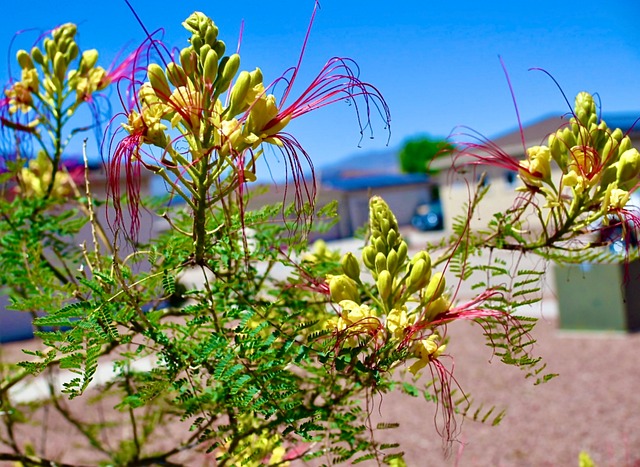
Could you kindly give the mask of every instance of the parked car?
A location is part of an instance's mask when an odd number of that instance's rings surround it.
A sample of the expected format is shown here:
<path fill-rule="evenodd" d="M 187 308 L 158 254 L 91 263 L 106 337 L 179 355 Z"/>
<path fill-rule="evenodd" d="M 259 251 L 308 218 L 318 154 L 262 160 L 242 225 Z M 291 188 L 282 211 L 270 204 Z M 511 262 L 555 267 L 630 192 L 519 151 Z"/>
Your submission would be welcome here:
<path fill-rule="evenodd" d="M 427 231 L 442 230 L 444 226 L 442 207 L 440 201 L 434 201 L 417 204 L 411 223 L 416 229 L 423 231 Z"/>

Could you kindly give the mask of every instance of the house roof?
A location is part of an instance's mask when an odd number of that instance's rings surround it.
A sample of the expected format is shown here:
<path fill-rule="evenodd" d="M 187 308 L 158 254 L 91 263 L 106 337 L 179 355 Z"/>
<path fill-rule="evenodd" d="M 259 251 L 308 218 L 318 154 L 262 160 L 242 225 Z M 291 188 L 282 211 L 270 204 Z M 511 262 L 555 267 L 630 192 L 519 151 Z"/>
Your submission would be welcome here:
<path fill-rule="evenodd" d="M 429 177 L 425 174 L 383 173 L 352 177 L 344 177 L 322 178 L 322 186 L 327 188 L 344 191 L 355 191 L 366 190 L 375 188 L 394 187 L 419 184 L 424 184 L 429 181 Z"/>
<path fill-rule="evenodd" d="M 545 145 L 549 136 L 562 126 L 568 124 L 572 114 L 567 114 L 560 116 L 556 114 L 545 116 L 533 122 L 522 127 L 522 131 L 527 146 L 538 145 Z M 619 128 L 626 133 L 628 132 L 632 138 L 636 135 L 640 136 L 640 126 L 637 121 L 640 117 L 640 112 L 622 112 L 618 113 L 608 113 L 602 115 L 602 120 L 606 122 L 609 128 Z M 494 143 L 508 153 L 515 155 L 524 153 L 520 128 L 516 128 L 493 139 Z"/>
<path fill-rule="evenodd" d="M 353 154 L 339 160 L 329 165 L 323 166 L 319 171 L 322 179 L 330 179 L 346 177 L 367 176 L 365 175 L 388 173 L 400 173 L 399 165 L 398 152 L 397 148 L 387 148 L 377 151 L 368 151 L 364 153 Z"/>
<path fill-rule="evenodd" d="M 425 174 L 412 174 L 402 173 L 399 167 L 398 148 L 389 148 L 379 151 L 372 151 L 362 154 L 353 155 L 320 169 L 320 181 L 323 188 L 344 191 L 357 191 L 378 188 L 403 186 L 428 183 L 430 177 Z"/>

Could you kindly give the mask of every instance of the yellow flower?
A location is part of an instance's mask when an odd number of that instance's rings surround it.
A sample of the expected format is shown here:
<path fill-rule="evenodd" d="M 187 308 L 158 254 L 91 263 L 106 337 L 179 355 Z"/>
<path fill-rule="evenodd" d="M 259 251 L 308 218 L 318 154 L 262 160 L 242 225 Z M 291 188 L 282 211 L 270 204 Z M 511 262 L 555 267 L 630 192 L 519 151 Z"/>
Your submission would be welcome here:
<path fill-rule="evenodd" d="M 122 125 L 129 134 L 136 134 L 143 135 L 145 142 L 164 148 L 169 143 L 165 131 L 167 128 L 161 121 L 164 115 L 162 106 L 156 104 L 149 106 L 143 106 L 141 115 L 132 110 L 129 114 L 127 123 Z"/>
<path fill-rule="evenodd" d="M 241 124 L 235 117 L 234 119 L 221 121 L 220 125 L 221 143 L 221 147 L 218 153 L 222 156 L 226 156 L 230 154 L 239 154 L 246 150 L 247 148 L 256 146 L 259 142 L 258 137 L 254 134 L 243 134 L 243 129 Z"/>
<path fill-rule="evenodd" d="M 607 191 L 605 195 L 604 204 L 608 210 L 620 210 L 624 208 L 630 198 L 630 194 L 628 191 L 617 188 L 611 188 L 611 184 L 610 187 Z"/>
<path fill-rule="evenodd" d="M 430 361 L 437 359 L 444 351 L 446 348 L 446 344 L 439 345 L 440 337 L 438 333 L 432 333 L 427 339 L 423 339 L 416 344 L 414 352 L 418 359 L 408 370 L 414 375 L 423 368 L 428 365 Z"/>
<path fill-rule="evenodd" d="M 9 98 L 9 112 L 13 114 L 19 111 L 23 113 L 27 113 L 33 108 L 33 100 L 31 92 L 28 86 L 21 82 L 16 82 L 12 87 L 5 91 L 5 95 Z"/>
<path fill-rule="evenodd" d="M 570 170 L 567 174 L 563 175 L 562 180 L 562 185 L 573 188 L 575 192 L 579 194 L 584 192 L 588 188 L 588 184 L 585 177 L 580 174 L 574 170 Z"/>
<path fill-rule="evenodd" d="M 184 125 L 190 128 L 194 134 L 198 135 L 201 122 L 203 110 L 203 101 L 201 93 L 197 91 L 190 82 L 188 86 L 179 86 L 173 92 L 169 100 L 169 105 L 178 110 L 171 122 L 174 128 L 182 121 Z"/>
<path fill-rule="evenodd" d="M 39 88 L 39 81 L 40 83 L 38 72 L 34 67 L 29 69 L 23 69 L 21 74 L 22 80 L 23 85 L 27 87 L 31 91 L 37 93 Z"/>
<path fill-rule="evenodd" d="M 529 185 L 536 186 L 540 186 L 542 181 L 550 181 L 551 171 L 551 167 L 550 162 L 552 158 L 549 148 L 545 146 L 534 146 L 527 149 L 527 160 L 520 163 L 521 169 L 519 172 L 520 177 Z"/>
<path fill-rule="evenodd" d="M 29 162 L 28 167 L 21 168 L 22 192 L 28 196 L 33 196 L 37 197 L 44 196 L 51 181 L 53 167 L 51 162 L 44 153 L 39 153 L 37 157 Z M 67 172 L 57 171 L 51 194 L 55 198 L 62 198 L 72 194 L 71 177 Z"/>
<path fill-rule="evenodd" d="M 403 337 L 404 331 L 409 324 L 406 308 L 403 307 L 402 309 L 393 308 L 387 317 L 386 324 L 387 329 L 395 336 L 400 338 Z"/>
<path fill-rule="evenodd" d="M 252 104 L 252 106 L 246 121 L 246 131 L 257 134 L 263 138 L 277 133 L 277 131 L 263 130 L 268 123 L 278 115 L 279 110 L 277 106 L 275 96 L 262 94 L 258 96 Z M 253 91 L 257 91 L 255 87 Z"/>
<path fill-rule="evenodd" d="M 350 300 L 342 300 L 339 304 L 342 309 L 342 312 L 336 324 L 336 328 L 340 331 L 348 329 L 354 332 L 360 332 L 372 330 L 379 328 L 379 321 L 368 305 L 360 305 Z"/>

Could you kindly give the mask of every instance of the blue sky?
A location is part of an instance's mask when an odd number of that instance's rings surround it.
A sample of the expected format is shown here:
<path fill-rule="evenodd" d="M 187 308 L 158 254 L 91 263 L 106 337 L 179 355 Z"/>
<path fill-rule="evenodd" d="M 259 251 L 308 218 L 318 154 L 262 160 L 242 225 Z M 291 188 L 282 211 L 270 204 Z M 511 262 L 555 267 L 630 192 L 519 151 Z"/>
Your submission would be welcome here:
<path fill-rule="evenodd" d="M 331 56 L 352 57 L 361 67 L 361 78 L 375 85 L 387 100 L 392 114 L 390 148 L 398 147 L 407 137 L 424 132 L 446 137 L 457 125 L 465 125 L 493 137 L 518 125 L 513 105 L 498 56 L 502 57 L 509 72 L 524 124 L 552 112 L 563 113 L 568 109 L 560 92 L 545 74 L 527 70 L 532 67 L 546 68 L 558 81 L 570 100 L 581 90 L 599 93 L 604 112 L 640 110 L 640 3 L 636 0 L 563 2 L 543 0 L 532 2 L 496 1 L 492 2 L 407 0 L 403 2 L 323 0 L 314 25 L 299 80 L 300 88 L 310 81 Z M 188 35 L 179 23 L 194 10 L 201 10 L 215 20 L 228 47 L 235 48 L 242 19 L 245 25 L 241 52 L 244 69 L 260 66 L 268 83 L 296 62 L 313 7 L 313 0 L 287 0 L 266 3 L 247 0 L 243 2 L 130 0 L 149 29 L 164 28 L 167 45 L 184 47 Z M 123 0 L 104 2 L 72 0 L 31 0 L 25 3 L 14 1 L 2 6 L 5 24 L 0 33 L 0 50 L 6 51 L 15 32 L 27 28 L 45 30 L 67 21 L 79 23 L 80 48 L 97 48 L 101 53 L 100 63 L 106 67 L 123 47 L 131 49 L 144 39 L 144 34 Z M 318 167 L 352 154 L 385 148 L 388 136 L 380 120 L 374 120 L 375 138 L 361 141 L 353 108 L 343 103 L 303 116 L 290 127 L 311 155 Z M 21 36 L 16 44 L 28 49 L 38 33 Z M 0 62 L 0 77 L 7 79 L 7 55 Z"/>

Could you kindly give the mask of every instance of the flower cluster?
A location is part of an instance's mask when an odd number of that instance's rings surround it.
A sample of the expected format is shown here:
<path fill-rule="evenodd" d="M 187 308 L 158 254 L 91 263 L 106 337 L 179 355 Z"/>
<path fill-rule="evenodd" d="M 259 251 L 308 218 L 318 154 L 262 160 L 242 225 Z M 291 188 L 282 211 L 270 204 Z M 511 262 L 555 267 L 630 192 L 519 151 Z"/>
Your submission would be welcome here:
<path fill-rule="evenodd" d="M 640 152 L 631 146 L 630 138 L 618 128 L 612 131 L 603 120 L 598 118 L 595 104 L 591 95 L 582 91 L 576 96 L 574 114 L 568 125 L 549 136 L 548 146 L 536 146 L 527 150 L 527 160 L 521 163 L 523 170 L 520 174 L 526 184 L 532 183 L 539 186 L 544 182 L 552 188 L 556 187 L 551 178 L 551 161 L 555 162 L 562 172 L 559 189 L 569 189 L 573 196 L 569 210 L 570 214 L 582 208 L 588 210 L 600 210 L 603 214 L 621 211 L 629 198 L 629 192 L 635 189 L 639 181 L 640 169 Z"/>
<path fill-rule="evenodd" d="M 55 179 L 52 184 L 51 178 L 53 173 L 52 163 L 44 152 L 40 152 L 36 158 L 30 160 L 27 166 L 22 168 L 20 172 L 20 176 L 21 182 L 18 189 L 27 197 L 41 197 L 46 194 L 48 186 L 51 184 L 53 188 L 49 194 L 54 198 L 65 198 L 73 194 L 75 182 L 72 175 L 80 175 L 77 170 L 72 174 L 67 171 L 59 171 L 55 173 Z"/>
<path fill-rule="evenodd" d="M 461 144 L 460 155 L 472 156 L 472 164 L 485 164 L 503 167 L 517 172 L 524 185 L 517 189 L 527 194 L 530 203 L 540 195 L 545 203 L 536 208 L 544 235 L 533 247 L 550 245 L 557 241 L 570 240 L 574 235 L 589 231 L 599 221 L 607 223 L 611 217 L 618 217 L 626 226 L 628 221 L 638 226 L 638 215 L 626 207 L 631 193 L 640 185 L 640 152 L 632 146 L 630 138 L 620 128 L 612 129 L 599 117 L 593 97 L 589 93 L 581 92 L 576 97 L 570 121 L 548 136 L 547 145 L 534 146 L 526 148 L 524 161 L 505 153 L 491 142 Z"/>
<path fill-rule="evenodd" d="M 245 184 L 256 180 L 256 160 L 262 155 L 264 143 L 283 153 L 293 180 L 297 212 L 305 212 L 305 203 L 313 205 L 315 198 L 315 179 L 308 185 L 300 159 L 305 158 L 313 171 L 310 159 L 304 150 L 291 135 L 283 131 L 291 120 L 312 110 L 341 100 L 361 97 L 365 101 L 367 121 L 370 114 L 370 105 L 378 106 L 385 121 L 389 120 L 387 107 L 377 90 L 357 77 L 347 59 L 332 59 L 317 78 L 295 102 L 287 106 L 286 102 L 296 78 L 299 65 L 293 68 L 293 76 L 281 78 L 271 85 L 265 86 L 261 70 L 240 71 L 240 56 L 236 53 L 225 55 L 226 45 L 218 36 L 218 28 L 212 20 L 202 13 L 196 11 L 182 23 L 191 35 L 190 44 L 173 57 L 160 57 L 161 64 L 152 63 L 147 66 L 145 76 L 137 87 L 133 104 L 125 110 L 127 120 L 122 126 L 127 135 L 116 142 L 110 163 L 111 196 L 116 210 L 116 225 L 121 226 L 123 217 L 120 203 L 119 182 L 122 165 L 126 171 L 129 208 L 133 223 L 129 234 L 136 237 L 139 194 L 139 168 L 143 167 L 160 176 L 194 210 L 194 225 L 193 234 L 197 261 L 202 262 L 205 232 L 200 224 L 204 210 L 235 191 L 242 197 Z M 280 102 L 270 91 L 279 80 L 287 83 Z M 144 145 L 160 148 L 161 156 L 143 152 Z M 161 50 L 161 44 L 150 38 L 154 50 Z"/>
<path fill-rule="evenodd" d="M 518 366 L 532 373 L 539 360 L 530 358 L 528 332 L 534 326 L 511 314 L 510 308 L 499 305 L 505 302 L 504 289 L 487 288 L 468 302 L 457 303 L 447 287 L 443 271 L 436 271 L 429 253 L 425 250 L 410 254 L 407 242 L 402 238 L 396 218 L 389 207 L 380 197 L 375 196 L 370 199 L 369 226 L 369 238 L 362 251 L 361 261 L 352 253 L 343 254 L 340 264 L 341 273 L 327 276 L 331 305 L 336 314 L 324 321 L 325 330 L 331 332 L 335 370 L 345 375 L 354 376 L 361 385 L 385 391 L 377 385 L 398 368 L 406 367 L 415 380 L 426 370 L 426 375 L 432 379 L 428 384 L 429 396 L 437 401 L 443 424 L 441 434 L 447 442 L 455 436 L 455 413 L 466 414 L 471 403 L 463 397 L 457 401 L 452 397 L 457 384 L 453 374 L 453 357 L 449 352 L 452 347 L 447 334 L 448 324 L 459 321 L 470 321 L 481 327 L 489 345 L 495 349 L 500 348 L 501 361 Z"/>
<path fill-rule="evenodd" d="M 68 176 L 59 173 L 62 156 L 66 146 L 77 132 L 99 127 L 101 116 L 96 99 L 107 86 L 129 71 L 130 59 L 110 72 L 97 65 L 98 53 L 95 49 L 81 51 L 75 39 L 77 28 L 73 23 L 66 23 L 52 30 L 50 36 L 44 37 L 41 45 L 34 45 L 30 51 L 19 49 L 16 56 L 21 78 L 11 82 L 4 90 L 4 96 L 0 101 L 0 124 L 2 132 L 2 143 L 8 146 L 4 150 L 6 157 L 18 160 L 18 166 L 22 166 L 26 160 L 38 153 L 38 157 L 17 173 L 18 182 L 24 192 L 31 196 L 59 196 L 70 193 L 62 179 Z M 94 121 L 79 128 L 67 129 L 79 108 L 85 104 L 90 106 Z M 35 142 L 37 151 L 30 145 Z"/>
<path fill-rule="evenodd" d="M 49 107 L 53 107 L 57 99 L 64 98 L 72 92 L 75 96 L 75 102 L 66 107 L 63 115 L 58 115 L 57 118 L 68 118 L 82 102 L 90 101 L 93 94 L 103 90 L 123 73 L 125 69 L 119 68 L 118 74 L 108 73 L 102 66 L 97 66 L 98 52 L 94 49 L 84 51 L 80 54 L 79 48 L 75 40 L 77 29 L 73 23 L 66 23 L 54 29 L 50 37 L 46 37 L 41 48 L 36 45 L 28 52 L 22 49 L 18 51 L 16 57 L 21 70 L 21 78 L 12 83 L 5 91 L 5 103 L 9 115 L 22 114 L 30 114 L 31 119 L 24 126 L 31 129 L 39 123 L 46 124 L 48 113 L 43 115 L 44 109 L 38 103 L 43 103 Z M 12 121 L 5 116 L 3 123 L 11 125 Z"/>
<path fill-rule="evenodd" d="M 166 156 L 175 164 L 190 164 L 192 169 L 195 162 L 215 151 L 218 157 L 216 163 L 224 168 L 234 167 L 228 158 L 242 154 L 247 149 L 255 149 L 263 142 L 278 143 L 271 137 L 282 130 L 290 119 L 286 118 L 277 120 L 278 110 L 274 96 L 266 93 L 260 68 L 238 73 L 241 57 L 236 53 L 224 57 L 226 48 L 225 43 L 218 39 L 218 29 L 212 20 L 201 13 L 195 12 L 182 24 L 191 33 L 190 46 L 180 50 L 178 61 L 169 61 L 165 67 L 152 62 L 147 69 L 147 81 L 138 89 L 137 109 L 131 109 L 128 113 L 128 121 L 123 126 L 131 136 L 136 138 L 139 144 L 149 144 L 167 150 Z M 170 145 L 169 128 L 178 130 L 190 145 L 190 160 L 184 160 Z M 228 98 L 224 104 L 220 96 L 228 91 Z"/>
<path fill-rule="evenodd" d="M 341 260 L 342 274 L 328 277 L 331 300 L 339 306 L 339 317 L 329 320 L 328 326 L 344 339 L 345 344 L 352 347 L 362 345 L 375 350 L 384 348 L 405 353 L 405 360 L 417 359 L 409 368 L 413 375 L 440 356 L 446 348 L 445 340 L 437 328 L 451 320 L 453 310 L 460 311 L 454 308 L 446 289 L 445 279 L 442 272 L 433 272 L 429 253 L 421 250 L 410 258 L 407 243 L 401 236 L 396 218 L 387 205 L 380 197 L 373 197 L 370 201 L 370 237 L 362 252 L 362 262 L 373 279 L 373 284 L 368 284 L 362 273 L 358 259 L 351 253 L 345 254 Z M 383 358 L 379 356 L 370 362 L 374 367 Z"/>

